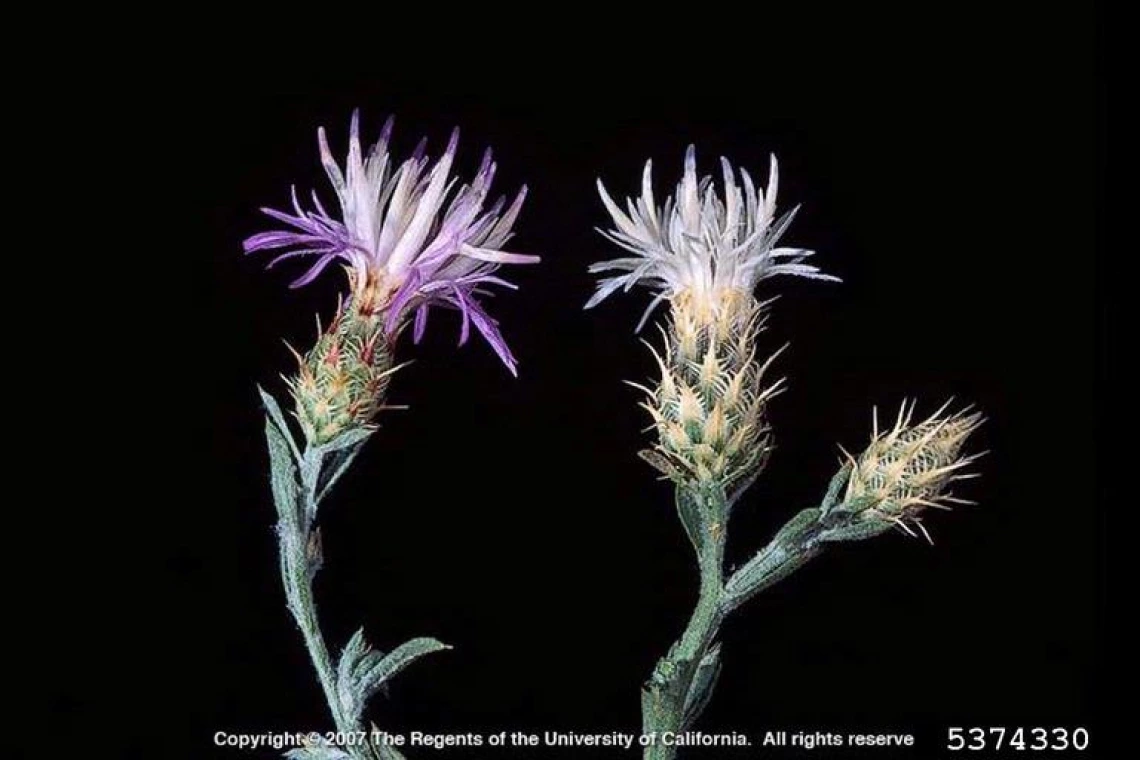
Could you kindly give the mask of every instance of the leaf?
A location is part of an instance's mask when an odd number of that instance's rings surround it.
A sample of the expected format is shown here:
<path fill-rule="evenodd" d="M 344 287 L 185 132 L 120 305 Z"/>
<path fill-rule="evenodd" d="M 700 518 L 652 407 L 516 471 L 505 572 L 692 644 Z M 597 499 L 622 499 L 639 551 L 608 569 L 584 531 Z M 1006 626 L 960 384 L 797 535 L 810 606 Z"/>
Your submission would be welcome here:
<path fill-rule="evenodd" d="M 820 534 L 819 539 L 824 542 L 858 541 L 877 536 L 891 529 L 893 523 L 883 520 L 868 520 L 852 519 L 845 524 L 825 530 Z"/>
<path fill-rule="evenodd" d="M 820 516 L 820 510 L 815 508 L 808 508 L 800 511 L 783 526 L 773 540 L 789 548 L 797 546 L 804 543 L 811 528 L 817 524 Z"/>
<path fill-rule="evenodd" d="M 338 698 L 345 714 L 353 723 L 358 723 L 367 700 L 378 690 L 382 689 L 387 681 L 423 655 L 452 648 L 432 638 L 417 638 L 407 642 L 386 655 L 382 652 L 371 649 L 364 638 L 363 630 L 359 628 L 350 639 L 338 660 L 336 681 Z"/>
<path fill-rule="evenodd" d="M 356 679 L 365 700 L 387 681 L 422 656 L 436 652 L 451 649 L 451 647 L 433 638 L 422 637 L 407 641 L 383 657 L 377 652 L 371 652 L 363 658 L 356 673 Z"/>
<path fill-rule="evenodd" d="M 326 496 L 333 486 L 348 469 L 362 448 L 363 442 L 359 442 L 353 447 L 336 451 L 329 455 L 329 460 L 324 463 L 324 477 L 320 479 L 318 487 L 317 502 L 323 501 Z"/>
<path fill-rule="evenodd" d="M 770 544 L 730 578 L 725 587 L 728 605 L 736 607 L 757 593 L 784 579 L 806 564 L 821 552 L 820 546 L 800 547 L 791 552 L 780 546 Z"/>
<path fill-rule="evenodd" d="M 881 498 L 872 494 L 866 494 L 841 502 L 833 510 L 852 514 L 860 513 L 881 503 Z"/>
<path fill-rule="evenodd" d="M 337 685 L 350 683 L 352 677 L 360 660 L 371 650 L 364 636 L 363 628 L 358 628 L 343 649 L 337 664 Z"/>
<path fill-rule="evenodd" d="M 690 488 L 679 484 L 676 489 L 675 497 L 676 507 L 681 521 L 687 535 L 698 555 L 702 553 L 705 541 L 704 519 L 701 508 L 700 495 L 696 493 Z"/>
<path fill-rule="evenodd" d="M 810 508 L 803 510 L 786 523 L 773 540 L 728 579 L 725 590 L 730 605 L 737 606 L 753 595 L 790 575 L 817 555 L 822 550 L 818 544 L 820 509 Z"/>
<path fill-rule="evenodd" d="M 301 457 L 296 445 L 289 427 L 277 401 L 258 385 L 257 388 L 268 417 L 277 427 L 279 431 L 288 443 L 290 449 L 295 459 L 299 461 Z"/>
<path fill-rule="evenodd" d="M 718 641 L 710 647 L 697 665 L 685 702 L 683 712 L 683 730 L 687 729 L 704 710 L 712 694 L 721 669 L 720 656 L 720 645 Z"/>
<path fill-rule="evenodd" d="M 280 519 L 289 524 L 296 524 L 300 515 L 298 500 L 297 468 L 289 444 L 274 422 L 267 418 L 265 430 L 270 461 L 270 481 L 274 500 Z"/>
<path fill-rule="evenodd" d="M 322 458 L 315 448 L 307 448 L 299 461 L 299 470 L 301 483 L 303 490 L 303 501 L 302 508 L 305 520 L 304 526 L 306 530 L 315 520 L 319 504 L 317 496 L 317 484 L 320 478 L 322 466 Z"/>
<path fill-rule="evenodd" d="M 339 435 L 335 438 L 315 448 L 315 451 L 319 453 L 322 457 L 338 451 L 359 445 L 368 439 L 374 433 L 374 428 L 365 426 L 351 429 Z"/>
<path fill-rule="evenodd" d="M 852 466 L 850 462 L 845 462 L 841 468 L 833 477 L 830 482 L 826 493 L 820 507 L 821 513 L 826 516 L 836 505 L 838 501 L 840 489 L 845 485 L 851 472 Z"/>
<path fill-rule="evenodd" d="M 361 696 L 357 679 L 357 674 L 362 660 L 372 652 L 364 637 L 363 629 L 359 628 L 352 636 L 342 652 L 338 661 L 336 681 L 337 695 L 343 711 L 353 723 L 358 722 L 363 709 L 365 700 Z"/>

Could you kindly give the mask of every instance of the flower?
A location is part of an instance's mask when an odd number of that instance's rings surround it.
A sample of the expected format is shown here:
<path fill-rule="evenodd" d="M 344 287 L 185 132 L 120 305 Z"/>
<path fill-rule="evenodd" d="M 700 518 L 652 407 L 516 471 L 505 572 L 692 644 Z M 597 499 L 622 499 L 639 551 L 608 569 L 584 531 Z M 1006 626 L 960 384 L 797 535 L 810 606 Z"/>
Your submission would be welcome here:
<path fill-rule="evenodd" d="M 620 288 L 628 292 L 637 283 L 659 291 L 638 326 L 639 330 L 660 301 L 688 291 L 698 305 L 713 308 L 731 290 L 751 293 L 759 281 L 773 275 L 788 274 L 824 280 L 838 280 L 803 262 L 814 252 L 806 249 L 775 246 L 799 210 L 797 206 L 776 219 L 775 204 L 778 180 L 777 160 L 772 155 L 767 191 L 757 189 L 747 170 L 740 169 L 743 191 L 729 162 L 722 156 L 723 198 L 717 195 L 711 175 L 697 179 L 695 149 L 690 145 L 686 153 L 684 176 L 674 195 L 658 208 L 652 190 L 651 161 L 647 161 L 643 172 L 641 198 L 627 200 L 628 213 L 622 212 L 598 179 L 599 193 L 617 229 L 599 232 L 635 255 L 592 264 L 588 270 L 592 273 L 616 271 L 623 273 L 603 278 L 585 308 L 593 307 Z"/>
<path fill-rule="evenodd" d="M 293 190 L 293 214 L 267 208 L 262 211 L 288 228 L 252 235 L 243 244 L 246 253 L 268 250 L 282 250 L 269 264 L 300 256 L 316 259 L 292 287 L 309 284 L 334 260 L 346 261 L 351 285 L 351 307 L 362 315 L 382 315 L 386 332 L 393 337 L 409 315 L 414 315 L 414 341 L 422 338 L 430 306 L 444 306 L 461 312 L 460 346 L 468 340 L 472 323 L 512 373 L 516 372 L 514 359 L 494 319 L 488 315 L 480 300 L 490 286 L 516 287 L 494 274 L 501 264 L 536 263 L 540 257 L 506 252 L 500 249 L 512 237 L 512 228 L 527 194 L 525 185 L 508 207 L 503 197 L 484 210 L 496 167 L 488 149 L 472 182 L 460 185 L 450 175 L 457 148 L 458 130 L 454 130 L 443 156 L 433 164 L 425 153 L 423 140 L 412 156 L 396 167 L 388 151 L 393 119 L 388 119 L 376 144 L 363 156 L 359 136 L 359 113 L 352 113 L 348 155 L 343 169 L 333 158 L 323 127 L 318 132 L 321 161 L 340 203 L 340 220 L 329 213 L 313 193 L 311 210 L 304 209 Z"/>
<path fill-rule="evenodd" d="M 947 489 L 953 481 L 975 477 L 962 471 L 985 452 L 962 457 L 961 450 L 968 436 L 982 424 L 984 417 L 967 409 L 944 417 L 948 402 L 926 420 L 911 425 L 915 405 L 902 404 L 894 427 L 880 433 L 876 412 L 871 442 L 858 459 L 846 454 L 851 469 L 844 500 L 845 509 L 858 511 L 862 520 L 893 523 L 913 536 L 908 523 L 916 526 L 929 538 L 917 515 L 927 507 L 947 509 L 949 504 L 971 502 L 954 497 Z"/>

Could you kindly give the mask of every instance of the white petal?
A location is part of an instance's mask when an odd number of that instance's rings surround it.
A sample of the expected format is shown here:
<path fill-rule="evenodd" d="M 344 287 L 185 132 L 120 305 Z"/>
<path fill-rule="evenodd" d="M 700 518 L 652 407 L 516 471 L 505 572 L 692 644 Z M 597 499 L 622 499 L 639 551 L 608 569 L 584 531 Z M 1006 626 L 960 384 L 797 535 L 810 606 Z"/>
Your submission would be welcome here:
<path fill-rule="evenodd" d="M 495 263 L 536 263 L 541 260 L 540 256 L 513 253 L 482 248 L 477 248 L 463 243 L 460 247 L 460 253 L 470 258 Z"/>

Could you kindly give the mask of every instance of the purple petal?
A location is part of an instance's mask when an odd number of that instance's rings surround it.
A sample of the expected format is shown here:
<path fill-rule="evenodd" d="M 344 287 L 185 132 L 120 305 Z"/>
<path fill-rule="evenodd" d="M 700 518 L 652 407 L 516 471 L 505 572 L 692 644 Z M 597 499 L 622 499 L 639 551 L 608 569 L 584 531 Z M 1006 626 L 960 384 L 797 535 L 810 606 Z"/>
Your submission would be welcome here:
<path fill-rule="evenodd" d="M 457 150 L 458 143 L 460 132 L 459 127 L 454 127 L 451 133 L 444 155 L 445 157 L 449 156 L 453 158 Z"/>
<path fill-rule="evenodd" d="M 470 316 L 476 327 L 504 364 L 512 375 L 517 376 L 517 367 L 516 362 L 500 331 L 496 322 L 485 313 L 480 305 L 473 302 L 470 311 Z"/>
<path fill-rule="evenodd" d="M 428 304 L 422 304 L 416 311 L 414 319 L 413 332 L 413 342 L 417 344 L 420 342 L 424 334 L 426 327 L 429 308 Z"/>
<path fill-rule="evenodd" d="M 460 287 L 453 288 L 454 302 L 462 314 L 462 320 L 460 336 L 458 346 L 464 346 L 469 338 L 472 306 Z"/>
<path fill-rule="evenodd" d="M 414 164 L 424 157 L 427 143 L 427 138 L 425 137 L 420 140 L 415 149 L 410 160 Z"/>
<path fill-rule="evenodd" d="M 324 255 L 330 252 L 310 249 L 300 249 L 280 254 L 274 257 L 266 267 L 267 270 L 275 268 L 278 263 L 285 260 L 301 256 L 312 255 Z"/>
<path fill-rule="evenodd" d="M 243 241 L 243 249 L 246 254 L 262 250 L 269 250 L 282 247 L 301 242 L 312 242 L 304 239 L 312 237 L 285 231 L 275 231 L 255 234 Z"/>
<path fill-rule="evenodd" d="M 292 290 L 311 283 L 331 262 L 340 256 L 330 253 L 323 256 L 310 268 L 308 272 L 298 279 L 289 285 Z"/>

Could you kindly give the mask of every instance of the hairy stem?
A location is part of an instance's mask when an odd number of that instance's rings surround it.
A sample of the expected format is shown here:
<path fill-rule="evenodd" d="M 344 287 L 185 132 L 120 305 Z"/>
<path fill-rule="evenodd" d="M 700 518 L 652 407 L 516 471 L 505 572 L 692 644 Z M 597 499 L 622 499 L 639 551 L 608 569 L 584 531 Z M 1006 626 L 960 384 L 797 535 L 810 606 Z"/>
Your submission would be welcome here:
<path fill-rule="evenodd" d="M 643 732 L 656 737 L 644 750 L 644 760 L 674 760 L 678 751 L 667 735 L 687 731 L 703 710 L 712 692 L 719 667 L 719 646 L 714 642 L 720 626 L 730 613 L 751 596 L 785 578 L 822 551 L 820 509 L 804 510 L 789 521 L 769 544 L 725 582 L 723 568 L 725 541 L 720 519 L 710 525 L 708 514 L 723 515 L 722 504 L 712 504 L 701 519 L 701 535 L 693 542 L 697 549 L 701 580 L 697 605 L 682 636 L 659 662 L 642 691 Z"/>
<path fill-rule="evenodd" d="M 664 735 L 683 732 L 700 711 L 713 685 L 704 669 L 712 668 L 712 679 L 719 664 L 705 659 L 716 659 L 718 652 L 711 651 L 717 633 L 727 611 L 724 601 L 723 580 L 724 539 L 721 530 L 706 531 L 707 519 L 698 528 L 703 534 L 695 543 L 700 571 L 700 588 L 697 604 L 681 637 L 657 664 L 652 675 L 642 689 L 643 733 L 656 735 L 656 740 L 646 747 L 644 755 L 645 760 L 670 760 L 676 756 L 676 748 L 662 742 Z M 722 501 L 708 508 L 713 513 L 721 512 Z"/>
<path fill-rule="evenodd" d="M 343 710 L 338 693 L 336 671 L 320 628 L 313 592 L 313 582 L 322 562 L 319 534 L 313 525 L 319 501 L 317 487 L 320 471 L 320 461 L 313 449 L 306 449 L 301 456 L 301 475 L 295 483 L 295 493 L 291 503 L 295 508 L 279 509 L 278 527 L 281 571 L 288 607 L 302 633 L 306 648 L 316 671 L 337 732 L 346 735 L 359 732 L 360 728 Z M 344 748 L 351 756 L 360 760 L 370 760 L 375 757 L 370 744 L 356 742 Z"/>
<path fill-rule="evenodd" d="M 281 568 L 289 609 L 301 630 L 306 646 L 316 671 L 338 731 L 352 730 L 352 727 L 346 726 L 339 707 L 332 661 L 320 630 L 310 577 L 310 563 L 306 555 L 306 541 L 295 526 L 286 525 L 283 521 L 280 527 Z"/>

